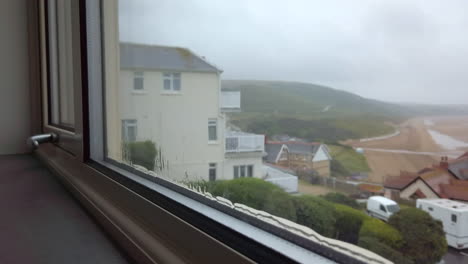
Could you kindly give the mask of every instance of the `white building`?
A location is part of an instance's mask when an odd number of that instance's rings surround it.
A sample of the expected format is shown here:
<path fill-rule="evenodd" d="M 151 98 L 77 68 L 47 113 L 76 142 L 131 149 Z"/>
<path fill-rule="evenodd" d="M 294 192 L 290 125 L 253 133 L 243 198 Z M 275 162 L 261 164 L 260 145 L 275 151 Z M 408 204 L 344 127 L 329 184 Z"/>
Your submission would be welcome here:
<path fill-rule="evenodd" d="M 209 180 L 232 179 L 238 177 L 262 177 L 262 157 L 264 150 L 264 136 L 237 132 L 226 132 L 226 122 L 225 111 L 240 111 L 240 92 L 221 92 L 220 69 L 187 49 L 183 48 L 125 43 L 120 44 L 120 76 L 119 105 L 122 128 L 122 141 L 138 141 L 151 140 L 161 149 L 162 157 L 169 164 L 162 174 L 177 180 Z"/>

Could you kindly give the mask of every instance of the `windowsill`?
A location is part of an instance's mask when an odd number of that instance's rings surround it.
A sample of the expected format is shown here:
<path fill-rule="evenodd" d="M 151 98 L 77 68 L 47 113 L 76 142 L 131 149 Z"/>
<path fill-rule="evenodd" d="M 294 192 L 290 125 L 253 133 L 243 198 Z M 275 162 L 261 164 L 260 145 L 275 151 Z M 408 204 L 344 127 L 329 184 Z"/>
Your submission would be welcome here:
<path fill-rule="evenodd" d="M 148 91 L 146 90 L 132 90 L 132 91 L 131 93 L 135 95 L 144 95 L 148 93 Z"/>
<path fill-rule="evenodd" d="M 208 141 L 208 145 L 217 145 L 220 143 L 217 141 Z"/>
<path fill-rule="evenodd" d="M 182 95 L 182 92 L 178 91 L 161 91 L 161 95 L 166 95 L 170 96 L 177 95 Z"/>

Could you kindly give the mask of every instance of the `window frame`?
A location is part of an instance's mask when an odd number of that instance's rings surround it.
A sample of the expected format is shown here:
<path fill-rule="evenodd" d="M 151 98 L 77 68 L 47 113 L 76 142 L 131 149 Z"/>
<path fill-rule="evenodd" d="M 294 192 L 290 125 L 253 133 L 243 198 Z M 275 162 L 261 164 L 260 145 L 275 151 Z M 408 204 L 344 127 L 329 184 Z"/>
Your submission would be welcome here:
<path fill-rule="evenodd" d="M 208 121 L 208 142 L 211 143 L 216 143 L 218 140 L 218 119 L 216 118 L 209 118 Z M 211 139 L 210 128 L 213 128 L 214 126 L 214 140 L 212 137 Z"/>
<path fill-rule="evenodd" d="M 216 181 L 217 175 L 217 163 L 209 163 L 209 168 L 208 173 L 209 177 L 209 181 Z M 213 178 L 212 175 L 213 174 L 211 174 L 214 170 Z"/>
<path fill-rule="evenodd" d="M 145 87 L 144 83 L 145 77 L 144 79 L 145 72 L 143 71 L 133 71 L 133 84 L 132 91 L 137 92 L 141 92 L 145 91 Z M 135 85 L 137 80 L 141 81 L 141 89 L 136 89 L 136 85 Z"/>
<path fill-rule="evenodd" d="M 122 119 L 122 138 L 123 142 L 136 142 L 138 137 L 138 124 L 137 119 Z M 128 128 L 131 128 L 129 127 L 134 127 L 135 129 L 135 136 L 134 140 L 128 140 Z M 129 122 L 135 124 L 128 124 Z"/>
<path fill-rule="evenodd" d="M 75 112 L 76 132 L 68 137 L 61 137 L 58 144 L 42 144 L 35 153 L 54 173 L 126 252 L 130 257 L 138 262 L 146 263 L 183 261 L 189 259 L 194 262 L 219 261 L 232 261 L 240 263 L 247 263 L 251 261 L 275 263 L 292 262 L 291 258 L 225 225 L 221 224 L 189 207 L 166 196 L 151 190 L 139 181 L 148 176 L 130 167 L 125 167 L 125 171 L 121 170 L 122 165 L 112 164 L 112 160 L 96 161 L 104 157 L 105 141 L 99 141 L 106 133 L 103 118 L 94 107 L 96 102 L 101 102 L 102 109 L 102 90 L 90 89 L 95 85 L 101 85 L 105 81 L 88 73 L 103 70 L 104 65 L 89 64 L 97 50 L 88 46 L 88 31 L 99 31 L 100 25 L 88 25 L 88 12 L 100 15 L 100 8 L 104 9 L 111 1 L 78 0 L 80 46 L 79 50 L 81 60 L 79 84 L 75 90 Z M 183 196 L 210 206 L 219 211 L 242 221 L 262 231 L 294 244 L 295 247 L 341 263 L 364 263 L 338 250 L 339 245 L 334 248 L 317 243 L 251 216 L 246 215 L 216 201 L 210 200 L 182 187 L 155 177 L 152 181 Z M 38 92 L 45 83 L 31 83 L 33 104 L 44 110 L 48 104 L 41 99 L 42 93 Z M 28 8 L 38 15 L 40 25 L 40 2 L 28 1 Z M 76 151 L 70 151 L 64 148 L 73 142 L 78 145 Z M 37 45 L 31 44 L 31 51 L 42 55 L 43 47 L 38 51 Z M 28 26 L 32 28 L 39 23 L 37 19 L 31 19 Z M 43 125 L 43 131 L 51 131 L 65 132 Z M 31 79 L 41 79 L 42 73 L 39 69 Z M 31 59 L 35 58 L 42 69 L 40 56 L 32 55 Z M 115 18 L 102 18 L 107 21 L 116 22 Z M 131 178 L 132 175 L 139 175 L 137 180 Z M 93 133 L 93 138 L 89 138 L 89 133 Z M 157 225 L 150 224 L 157 220 Z M 41 42 L 39 38 L 32 41 Z"/>
<path fill-rule="evenodd" d="M 181 93 L 182 83 L 182 76 L 181 72 L 164 72 L 162 73 L 163 87 L 163 92 L 168 93 Z M 177 79 L 179 85 L 178 89 L 175 89 L 175 83 Z M 169 89 L 166 89 L 166 81 L 169 81 Z M 177 77 L 174 75 L 178 75 Z"/>

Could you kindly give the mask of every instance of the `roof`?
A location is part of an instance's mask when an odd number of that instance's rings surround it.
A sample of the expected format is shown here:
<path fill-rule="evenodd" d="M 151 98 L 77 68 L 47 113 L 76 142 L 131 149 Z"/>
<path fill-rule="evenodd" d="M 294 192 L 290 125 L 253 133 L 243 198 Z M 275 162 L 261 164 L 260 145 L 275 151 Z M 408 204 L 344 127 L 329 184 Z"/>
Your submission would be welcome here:
<path fill-rule="evenodd" d="M 465 154 L 455 160 L 454 160 L 449 163 L 449 169 L 457 178 L 465 180 L 468 180 L 468 157 L 466 152 Z"/>
<path fill-rule="evenodd" d="M 418 178 L 418 174 L 404 171 L 402 171 L 401 173 L 400 171 L 400 176 L 390 177 L 386 178 L 384 185 L 385 188 L 389 188 L 396 189 L 400 190 L 405 188 L 406 187 Z"/>
<path fill-rule="evenodd" d="M 368 200 L 374 200 L 379 202 L 384 205 L 391 205 L 396 204 L 396 202 L 392 200 L 382 196 L 372 196 L 368 198 L 370 199 Z"/>
<path fill-rule="evenodd" d="M 382 193 L 383 191 L 383 187 L 379 185 L 369 184 L 361 184 L 357 187 L 362 191 L 364 191 L 374 193 Z"/>
<path fill-rule="evenodd" d="M 322 144 L 317 142 L 312 142 L 292 141 L 268 141 L 267 140 L 266 145 L 285 145 L 288 147 L 289 153 L 298 154 L 312 154 L 314 155 L 318 150 Z"/>
<path fill-rule="evenodd" d="M 122 43 L 120 45 L 120 67 L 126 69 L 140 69 L 163 70 L 168 70 L 192 72 L 223 72 L 219 68 L 207 62 L 204 58 L 197 55 L 188 49 L 184 48 L 164 46 L 132 43 Z"/>
<path fill-rule="evenodd" d="M 446 208 L 454 209 L 458 211 L 468 211 L 468 205 L 464 203 L 447 199 L 422 199 L 418 201 L 420 201 L 424 203 Z"/>
<path fill-rule="evenodd" d="M 263 163 L 264 168 L 267 173 L 267 177 L 265 178 L 277 178 L 294 177 L 298 178 L 297 177 L 293 171 L 287 168 L 266 163 Z"/>
<path fill-rule="evenodd" d="M 457 200 L 468 201 L 468 186 L 448 184 L 442 184 L 444 185 L 440 185 L 440 191 L 443 195 L 444 197 Z"/>
<path fill-rule="evenodd" d="M 450 184 L 452 179 L 456 178 L 452 175 L 446 170 L 439 168 L 420 174 L 420 178 L 428 185 L 437 193 L 440 195 L 442 194 L 440 187 L 441 184 Z"/>
<path fill-rule="evenodd" d="M 268 154 L 265 156 L 265 160 L 268 162 L 272 163 L 276 163 L 276 160 L 280 151 L 283 146 L 283 144 L 267 144 L 269 143 L 265 144 L 265 152 Z"/>

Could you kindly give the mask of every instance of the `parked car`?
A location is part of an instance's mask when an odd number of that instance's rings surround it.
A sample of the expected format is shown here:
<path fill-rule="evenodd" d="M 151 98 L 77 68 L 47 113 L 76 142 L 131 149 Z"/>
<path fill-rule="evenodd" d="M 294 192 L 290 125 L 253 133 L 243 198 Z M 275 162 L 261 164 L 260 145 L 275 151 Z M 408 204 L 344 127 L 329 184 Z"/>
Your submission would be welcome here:
<path fill-rule="evenodd" d="M 367 212 L 370 216 L 386 221 L 395 213 L 399 211 L 400 209 L 399 205 L 394 201 L 390 199 L 386 198 L 382 196 L 371 196 L 367 201 Z"/>
<path fill-rule="evenodd" d="M 418 199 L 416 204 L 418 208 L 425 211 L 430 214 L 433 218 L 442 222 L 448 245 L 457 249 L 464 249 L 468 248 L 468 206 L 467 204 L 447 199 Z"/>

